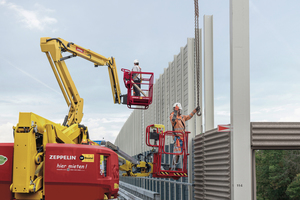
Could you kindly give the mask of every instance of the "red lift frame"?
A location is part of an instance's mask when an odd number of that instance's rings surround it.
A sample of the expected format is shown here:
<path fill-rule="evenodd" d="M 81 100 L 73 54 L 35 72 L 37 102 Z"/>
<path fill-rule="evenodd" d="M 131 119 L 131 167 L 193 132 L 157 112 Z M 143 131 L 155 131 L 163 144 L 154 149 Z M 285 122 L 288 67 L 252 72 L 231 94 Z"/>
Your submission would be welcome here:
<path fill-rule="evenodd" d="M 138 72 L 134 71 L 135 74 L 139 74 L 144 75 L 142 81 L 141 86 L 141 90 L 149 96 L 145 97 L 147 96 L 134 96 L 133 93 L 133 83 L 132 74 L 133 72 L 127 69 L 122 68 L 121 71 L 125 73 L 123 75 L 123 79 L 126 89 L 127 87 L 127 104 L 128 108 L 135 109 L 148 109 L 149 105 L 152 103 L 153 91 L 153 86 L 154 76 L 152 72 Z"/>
<path fill-rule="evenodd" d="M 150 138 L 151 132 L 150 134 L 151 128 L 154 129 L 157 127 L 153 124 L 146 127 L 146 145 L 152 147 L 158 147 L 158 152 L 154 152 L 153 155 L 153 172 L 152 176 L 154 177 L 161 178 L 172 178 L 176 180 L 180 178 L 181 177 L 186 177 L 188 176 L 187 169 L 187 165 L 188 147 L 188 136 L 189 132 L 169 131 L 162 132 L 157 129 L 159 145 L 150 143 L 151 136 Z M 171 170 L 170 166 L 169 169 L 165 170 L 161 169 L 162 164 L 161 166 L 162 156 L 164 154 L 174 155 L 179 155 L 183 156 L 182 163 L 182 168 L 176 168 L 176 170 Z M 175 134 L 179 135 L 179 134 L 183 135 L 182 140 L 183 140 L 182 153 L 178 153 L 166 152 L 165 147 L 166 137 L 175 135 Z M 173 163 L 171 159 L 170 164 Z M 169 150 L 172 151 L 174 150 Z"/>

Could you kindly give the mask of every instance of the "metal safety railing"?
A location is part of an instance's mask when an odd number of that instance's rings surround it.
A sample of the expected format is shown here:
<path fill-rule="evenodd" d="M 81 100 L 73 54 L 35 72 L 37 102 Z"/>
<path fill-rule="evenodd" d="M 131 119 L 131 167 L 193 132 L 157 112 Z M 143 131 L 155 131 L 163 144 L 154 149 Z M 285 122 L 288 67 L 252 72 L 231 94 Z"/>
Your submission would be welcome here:
<path fill-rule="evenodd" d="M 126 189 L 119 188 L 119 193 L 118 191 L 119 197 L 118 195 L 118 200 L 143 200 L 143 199 L 138 197 L 131 193 L 125 190 Z"/>
<path fill-rule="evenodd" d="M 144 189 L 144 188 L 139 187 L 120 181 L 119 184 L 120 188 L 119 193 L 121 196 L 125 196 L 125 199 L 135 199 L 152 200 L 160 200 L 161 198 L 159 193 Z"/>

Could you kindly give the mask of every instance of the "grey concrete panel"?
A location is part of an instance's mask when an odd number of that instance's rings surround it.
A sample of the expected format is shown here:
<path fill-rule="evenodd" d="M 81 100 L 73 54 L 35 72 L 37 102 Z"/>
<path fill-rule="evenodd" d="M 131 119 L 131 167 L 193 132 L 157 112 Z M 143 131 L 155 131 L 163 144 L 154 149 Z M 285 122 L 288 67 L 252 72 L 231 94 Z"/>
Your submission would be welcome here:
<path fill-rule="evenodd" d="M 300 149 L 300 122 L 251 122 L 251 145 L 252 149 Z"/>
<path fill-rule="evenodd" d="M 195 199 L 230 199 L 231 195 L 231 185 L 230 178 L 231 164 L 230 157 L 231 153 L 230 148 L 230 132 L 217 132 L 217 128 L 196 136 L 194 142 L 194 182 L 195 186 L 194 191 Z"/>

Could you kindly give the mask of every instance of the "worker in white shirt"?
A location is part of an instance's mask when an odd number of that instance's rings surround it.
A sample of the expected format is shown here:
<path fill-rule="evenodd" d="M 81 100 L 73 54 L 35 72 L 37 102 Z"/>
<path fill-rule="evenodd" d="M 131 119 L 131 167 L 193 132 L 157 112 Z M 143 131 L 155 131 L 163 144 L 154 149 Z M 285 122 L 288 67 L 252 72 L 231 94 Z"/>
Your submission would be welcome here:
<path fill-rule="evenodd" d="M 140 87 L 141 83 L 140 85 L 142 79 L 142 75 L 139 73 L 133 73 L 132 76 L 132 78 L 135 84 L 140 88 L 142 87 Z M 134 61 L 134 65 L 132 69 L 132 71 L 141 72 L 141 67 L 139 66 L 139 62 L 136 58 Z M 140 92 L 138 88 L 134 87 L 133 86 L 134 90 L 134 96 L 140 96 Z"/>

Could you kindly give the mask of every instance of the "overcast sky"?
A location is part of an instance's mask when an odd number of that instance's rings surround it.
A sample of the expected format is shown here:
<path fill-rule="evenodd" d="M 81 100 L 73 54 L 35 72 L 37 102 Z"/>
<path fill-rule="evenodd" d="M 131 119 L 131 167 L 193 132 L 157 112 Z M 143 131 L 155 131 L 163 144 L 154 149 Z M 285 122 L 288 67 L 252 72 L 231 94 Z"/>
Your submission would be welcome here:
<path fill-rule="evenodd" d="M 185 46 L 188 38 L 194 37 L 194 0 L 158 0 L 146 1 L 134 0 L 126 1 L 122 0 L 72 1 L 50 1 L 38 0 L 16 1 L 0 0 L 0 103 L 0 142 L 13 142 L 12 129 L 18 122 L 19 112 L 32 112 L 57 123 L 62 123 L 64 116 L 68 113 L 68 109 L 47 59 L 40 49 L 40 37 L 59 37 L 94 51 L 106 57 L 115 57 L 120 79 L 122 93 L 126 92 L 122 79 L 121 67 L 131 69 L 134 59 L 139 59 L 143 71 L 154 71 L 156 79 L 179 52 L 181 47 Z M 300 121 L 300 97 L 299 93 L 300 85 L 300 52 L 299 25 L 300 13 L 298 9 L 300 5 L 300 1 L 294 0 L 287 1 L 273 0 L 250 0 L 250 55 L 251 105 L 251 121 Z M 132 111 L 124 105 L 113 104 L 108 74 L 107 67 L 94 68 L 92 63 L 77 57 L 66 62 L 80 95 L 84 100 L 84 115 L 82 123 L 88 127 L 92 140 L 104 138 L 113 142 L 119 131 Z M 203 27 L 203 15 L 213 15 L 214 25 L 214 51 L 215 125 L 220 124 L 230 123 L 229 36 L 229 1 L 221 0 L 199 0 L 200 16 L 200 27 Z"/>

